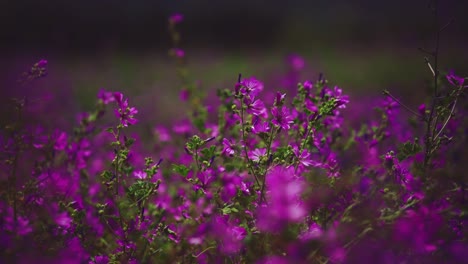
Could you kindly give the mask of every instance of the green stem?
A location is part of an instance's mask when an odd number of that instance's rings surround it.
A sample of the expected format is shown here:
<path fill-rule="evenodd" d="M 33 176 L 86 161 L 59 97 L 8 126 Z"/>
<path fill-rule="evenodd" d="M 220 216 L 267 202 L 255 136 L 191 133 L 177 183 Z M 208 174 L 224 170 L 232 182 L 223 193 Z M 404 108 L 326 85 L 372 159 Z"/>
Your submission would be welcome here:
<path fill-rule="evenodd" d="M 268 170 L 267 166 L 269 165 L 267 164 L 266 163 L 265 171 L 263 175 L 263 180 L 261 188 L 260 200 L 264 200 L 266 203 L 266 198 L 264 197 L 264 193 L 266 185 L 266 175 Z M 275 128 L 271 128 L 269 139 L 267 145 L 267 156 L 268 160 L 271 152 L 271 146 L 274 136 L 275 132 Z"/>
<path fill-rule="evenodd" d="M 254 171 L 253 169 L 253 165 L 254 165 L 251 159 L 249 158 L 248 153 L 246 141 L 245 129 L 244 124 L 244 111 L 243 98 L 240 98 L 241 118 L 241 126 L 242 136 L 242 140 L 244 144 L 243 148 L 244 150 L 245 158 L 247 159 L 250 169 L 251 174 L 253 175 L 259 187 L 261 186 L 257 176 Z"/>
<path fill-rule="evenodd" d="M 425 138 L 425 155 L 424 159 L 423 168 L 424 174 L 426 174 L 430 160 L 432 155 L 432 151 L 434 140 L 433 135 L 431 132 L 433 126 L 437 126 L 437 124 L 433 122 L 435 109 L 436 109 L 436 105 L 438 94 L 438 78 L 439 74 L 438 67 L 438 59 L 440 36 L 441 31 L 438 27 L 438 0 L 435 0 L 434 17 L 434 25 L 436 32 L 436 36 L 435 51 L 433 52 L 434 64 L 433 70 L 429 62 L 428 63 L 433 73 L 434 90 L 429 117 L 427 121 L 427 124 Z"/>

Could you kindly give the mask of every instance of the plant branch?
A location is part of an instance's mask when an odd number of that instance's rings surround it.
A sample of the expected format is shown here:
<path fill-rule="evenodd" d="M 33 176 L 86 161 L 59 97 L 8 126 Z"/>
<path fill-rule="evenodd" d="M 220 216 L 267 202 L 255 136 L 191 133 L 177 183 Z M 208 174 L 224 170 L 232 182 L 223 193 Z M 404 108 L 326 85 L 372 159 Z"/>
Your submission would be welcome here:
<path fill-rule="evenodd" d="M 404 107 L 407 110 L 413 114 L 420 118 L 425 119 L 425 117 L 421 115 L 400 101 L 388 91 L 384 89 L 383 94 L 390 97 L 391 98 L 400 105 Z"/>
<path fill-rule="evenodd" d="M 456 97 L 452 107 L 449 115 L 445 121 L 443 125 L 439 131 L 434 138 L 435 141 L 438 138 L 445 128 L 450 120 L 453 114 L 457 103 L 458 97 Z"/>

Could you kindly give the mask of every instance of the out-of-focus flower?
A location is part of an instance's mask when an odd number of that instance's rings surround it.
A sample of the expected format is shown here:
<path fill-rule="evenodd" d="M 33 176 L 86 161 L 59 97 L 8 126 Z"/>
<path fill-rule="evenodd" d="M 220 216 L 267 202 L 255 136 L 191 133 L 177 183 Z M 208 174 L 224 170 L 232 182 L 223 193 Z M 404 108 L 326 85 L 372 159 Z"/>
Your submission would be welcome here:
<path fill-rule="evenodd" d="M 178 58 L 184 58 L 185 56 L 185 51 L 179 48 L 174 48 L 170 50 L 170 55 L 175 57 Z"/>
<path fill-rule="evenodd" d="M 133 174 L 135 178 L 142 180 L 146 179 L 147 177 L 147 176 L 146 172 L 140 171 L 135 171 Z"/>
<path fill-rule="evenodd" d="M 174 14 L 169 17 L 169 22 L 173 24 L 177 24 L 180 23 L 184 20 L 184 16 L 183 15 L 179 13 L 176 13 Z"/>
<path fill-rule="evenodd" d="M 247 234 L 246 229 L 242 227 L 228 221 L 228 217 L 216 216 L 212 224 L 213 226 L 213 230 L 215 233 L 217 238 L 220 242 L 220 247 L 221 253 L 228 255 L 238 253 L 241 249 L 243 245 L 243 241 Z"/>
<path fill-rule="evenodd" d="M 257 225 L 260 230 L 272 232 L 279 232 L 285 228 L 288 223 L 301 221 L 307 212 L 305 206 L 301 200 L 301 196 L 304 190 L 304 182 L 299 178 L 294 175 L 294 167 L 285 168 L 281 166 L 277 166 L 266 175 L 267 197 L 268 204 L 260 206 L 257 211 L 258 219 Z"/>
<path fill-rule="evenodd" d="M 296 54 L 292 54 L 287 57 L 287 61 L 289 65 L 290 65 L 293 70 L 298 71 L 302 70 L 305 66 L 305 60 L 300 56 Z"/>
<path fill-rule="evenodd" d="M 109 103 L 115 101 L 115 98 L 113 93 L 111 92 L 109 92 L 101 88 L 98 93 L 98 99 L 100 99 L 103 103 L 107 105 Z"/>
<path fill-rule="evenodd" d="M 455 86 L 459 87 L 463 86 L 464 82 L 464 78 L 456 75 L 455 74 L 453 70 L 450 70 L 446 77 L 449 82 L 450 83 Z"/>

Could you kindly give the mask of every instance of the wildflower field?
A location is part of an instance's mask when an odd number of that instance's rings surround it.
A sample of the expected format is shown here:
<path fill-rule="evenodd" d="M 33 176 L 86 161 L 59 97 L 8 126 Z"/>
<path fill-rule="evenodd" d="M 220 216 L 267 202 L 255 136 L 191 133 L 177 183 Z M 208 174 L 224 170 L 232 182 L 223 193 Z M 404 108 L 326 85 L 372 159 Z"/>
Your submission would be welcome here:
<path fill-rule="evenodd" d="M 339 85 L 318 70 L 310 71 L 306 60 L 295 53 L 287 56 L 284 68 L 266 68 L 264 80 L 247 72 L 256 65 L 234 67 L 238 72 L 209 72 L 207 78 L 216 79 L 217 89 L 207 89 L 196 72 L 204 71 L 189 61 L 190 52 L 182 47 L 178 28 L 184 21 L 184 15 L 176 14 L 168 18 L 168 27 L 173 46 L 169 51 L 166 69 L 169 88 L 164 92 L 140 92 L 138 98 L 131 98 L 136 93 L 112 89 L 112 84 L 101 84 L 96 95 L 85 89 L 72 94 L 60 89 L 39 89 L 53 73 L 54 59 L 44 58 L 18 72 L 14 89 L 4 93 L 10 97 L 2 104 L 0 138 L 0 263 L 372 263 L 466 263 L 468 255 L 467 165 L 467 74 L 438 66 L 439 35 L 445 28 L 439 27 L 434 50 L 422 50 L 420 69 L 408 69 L 407 72 L 423 72 L 427 78 L 419 83 L 417 96 L 406 98 L 387 87 L 375 87 L 379 91 L 371 96 L 356 96 L 347 91 L 345 83 Z"/>

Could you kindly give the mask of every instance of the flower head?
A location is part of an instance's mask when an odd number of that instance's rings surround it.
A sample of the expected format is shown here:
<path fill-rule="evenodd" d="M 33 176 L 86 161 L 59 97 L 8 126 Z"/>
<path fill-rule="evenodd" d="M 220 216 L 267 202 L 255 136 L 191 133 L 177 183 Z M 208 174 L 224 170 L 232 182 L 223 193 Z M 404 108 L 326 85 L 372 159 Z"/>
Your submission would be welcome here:
<path fill-rule="evenodd" d="M 263 83 L 255 78 L 256 77 L 253 77 L 242 80 L 240 83 L 241 87 L 240 88 L 240 92 L 245 95 L 250 94 L 251 96 L 255 96 L 259 94 L 258 93 L 262 91 L 264 87 Z"/>
<path fill-rule="evenodd" d="M 115 111 L 115 115 L 120 118 L 121 125 L 125 127 L 136 124 L 138 120 L 134 118 L 134 115 L 138 113 L 137 109 L 133 107 L 129 107 L 128 103 L 128 99 L 123 100 L 123 94 L 119 92 L 115 92 L 114 94 L 114 98 L 118 105 L 118 107 Z"/>
<path fill-rule="evenodd" d="M 273 107 L 271 111 L 272 114 L 274 118 L 273 117 L 272 123 L 277 126 L 282 128 L 283 129 L 288 130 L 293 122 L 293 118 L 290 113 L 290 112 L 287 107 L 284 106 L 279 109 L 278 107 Z"/>
<path fill-rule="evenodd" d="M 229 155 L 230 157 L 234 156 L 235 151 L 234 148 L 234 144 L 229 140 L 225 138 L 223 138 L 223 142 L 222 142 L 224 147 L 222 153 L 225 154 Z"/>
<path fill-rule="evenodd" d="M 262 157 L 266 155 L 266 149 L 264 148 L 260 148 L 262 149 L 256 149 L 252 151 L 249 153 L 249 157 L 252 161 L 259 162 Z"/>
<path fill-rule="evenodd" d="M 301 165 L 307 167 L 309 166 L 320 167 L 322 164 L 318 162 L 314 161 L 310 159 L 311 154 L 309 153 L 307 149 L 303 149 L 301 152 L 297 146 L 294 146 L 293 148 L 293 152 Z"/>
<path fill-rule="evenodd" d="M 257 118 L 254 123 L 252 127 L 252 132 L 256 134 L 264 133 L 268 133 L 270 131 L 270 127 L 268 122 L 263 121 L 258 118 Z"/>
<path fill-rule="evenodd" d="M 244 99 L 244 102 L 247 107 L 247 112 L 256 116 L 263 116 L 265 113 L 266 115 L 266 109 L 264 104 L 263 101 L 253 98 L 255 97 L 251 95 L 247 95 Z"/>

